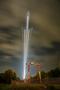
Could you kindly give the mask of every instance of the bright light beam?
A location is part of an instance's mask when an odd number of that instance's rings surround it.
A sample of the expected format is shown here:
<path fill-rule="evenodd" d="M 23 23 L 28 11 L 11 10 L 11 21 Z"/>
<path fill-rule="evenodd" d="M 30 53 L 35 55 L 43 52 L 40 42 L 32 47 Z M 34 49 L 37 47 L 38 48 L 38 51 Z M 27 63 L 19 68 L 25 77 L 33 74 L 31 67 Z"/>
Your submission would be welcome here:
<path fill-rule="evenodd" d="M 26 32 L 26 30 L 24 30 L 24 74 L 23 79 L 25 79 L 26 71 L 26 67 L 27 55 L 28 47 L 29 35 L 29 31 Z"/>

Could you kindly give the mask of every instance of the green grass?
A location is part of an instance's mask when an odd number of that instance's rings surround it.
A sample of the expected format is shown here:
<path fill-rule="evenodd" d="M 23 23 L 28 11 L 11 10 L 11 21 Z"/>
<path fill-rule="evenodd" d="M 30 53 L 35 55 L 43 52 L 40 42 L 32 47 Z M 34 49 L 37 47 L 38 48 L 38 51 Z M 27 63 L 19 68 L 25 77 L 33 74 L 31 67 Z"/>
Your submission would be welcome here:
<path fill-rule="evenodd" d="M 2 85 L 0 86 L 0 90 L 48 90 L 50 89 L 45 89 L 44 87 L 44 83 L 42 86 L 43 88 L 40 87 L 40 84 L 30 84 L 30 88 L 28 88 L 28 83 L 27 85 L 23 84 L 22 84 L 18 86 L 16 86 L 12 88 L 11 87 L 10 85 Z M 60 90 L 60 85 L 53 85 L 55 86 L 55 90 L 58 89 Z"/>
<path fill-rule="evenodd" d="M 0 90 L 9 90 L 10 86 L 11 85 L 1 85 L 0 88 Z"/>

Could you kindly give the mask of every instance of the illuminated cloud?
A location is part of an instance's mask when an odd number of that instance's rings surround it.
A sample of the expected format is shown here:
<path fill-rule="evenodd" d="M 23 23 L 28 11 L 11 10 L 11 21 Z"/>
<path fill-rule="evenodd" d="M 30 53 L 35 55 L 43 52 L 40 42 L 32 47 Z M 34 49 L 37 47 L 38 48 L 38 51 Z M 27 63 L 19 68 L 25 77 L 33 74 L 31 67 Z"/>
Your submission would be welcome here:
<path fill-rule="evenodd" d="M 41 70 L 47 71 L 51 69 L 52 68 L 54 68 L 59 65 L 58 64 L 60 59 L 59 55 L 60 51 L 60 1 L 58 0 L 36 0 L 38 1 L 34 0 L 33 1 L 31 0 L 13 0 L 0 0 L 0 72 L 4 72 L 5 70 L 10 68 L 11 69 L 15 71 L 20 78 L 24 78 L 22 77 L 24 70 L 23 72 L 24 51 L 24 47 L 23 49 L 24 43 L 24 38 L 21 37 L 24 36 L 20 31 L 21 29 L 21 27 L 25 27 L 26 23 L 26 15 L 27 11 L 29 11 L 31 15 L 30 16 L 30 27 L 32 27 L 39 32 L 40 32 L 40 35 L 36 34 L 32 34 L 31 36 L 31 40 L 29 41 L 28 52 L 28 59 L 27 61 L 28 63 L 32 61 L 36 63 L 36 62 L 40 63 L 40 62 L 42 63 Z M 31 75 L 36 75 L 37 71 L 38 73 L 38 68 L 33 67 L 32 66 Z M 32 54 L 33 52 L 33 56 Z M 35 70 L 33 69 L 35 68 Z M 34 73 L 33 71 L 34 70 Z"/>

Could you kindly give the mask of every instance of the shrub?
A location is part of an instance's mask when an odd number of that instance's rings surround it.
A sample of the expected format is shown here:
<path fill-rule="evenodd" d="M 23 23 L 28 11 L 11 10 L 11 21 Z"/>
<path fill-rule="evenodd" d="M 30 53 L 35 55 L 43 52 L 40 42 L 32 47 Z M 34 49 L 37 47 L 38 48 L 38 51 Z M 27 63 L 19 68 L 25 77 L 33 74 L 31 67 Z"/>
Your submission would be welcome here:
<path fill-rule="evenodd" d="M 44 88 L 48 88 L 48 84 L 46 82 Z"/>
<path fill-rule="evenodd" d="M 45 86 L 48 86 L 47 82 L 46 84 L 45 82 Z"/>
<path fill-rule="evenodd" d="M 49 85 L 49 89 L 54 89 L 55 88 L 54 85 Z"/>

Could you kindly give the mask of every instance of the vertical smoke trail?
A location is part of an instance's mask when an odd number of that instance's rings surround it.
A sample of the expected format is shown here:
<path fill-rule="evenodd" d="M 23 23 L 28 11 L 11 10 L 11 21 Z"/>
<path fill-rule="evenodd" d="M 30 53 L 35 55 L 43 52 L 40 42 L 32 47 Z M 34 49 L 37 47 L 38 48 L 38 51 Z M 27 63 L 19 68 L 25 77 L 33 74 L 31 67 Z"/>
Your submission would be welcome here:
<path fill-rule="evenodd" d="M 24 74 L 23 78 L 25 79 L 26 71 L 26 65 L 27 57 L 28 47 L 29 35 L 29 29 L 28 31 L 24 30 Z"/>

